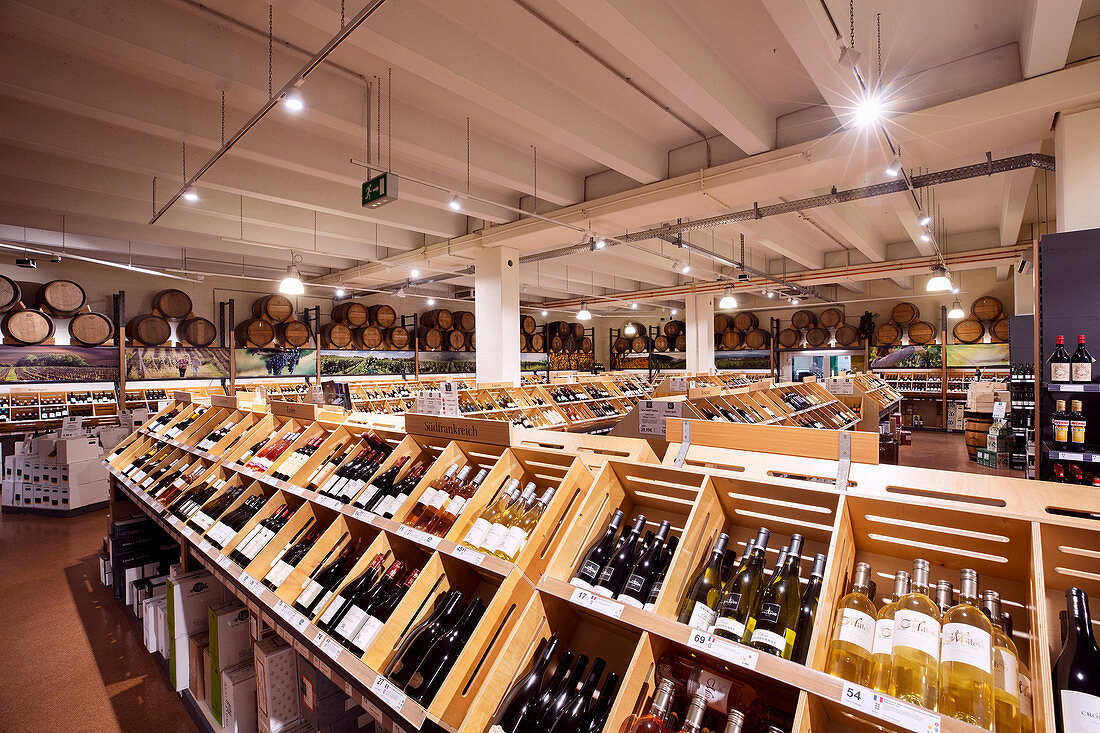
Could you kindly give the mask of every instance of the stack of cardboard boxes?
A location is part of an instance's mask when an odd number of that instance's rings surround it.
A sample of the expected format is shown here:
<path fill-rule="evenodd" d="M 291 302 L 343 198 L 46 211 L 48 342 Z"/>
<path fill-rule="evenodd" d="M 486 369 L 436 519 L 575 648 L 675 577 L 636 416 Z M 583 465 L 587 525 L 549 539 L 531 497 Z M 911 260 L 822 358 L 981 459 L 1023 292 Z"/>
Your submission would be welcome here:
<path fill-rule="evenodd" d="M 102 447 L 97 435 L 61 439 L 56 437 L 39 437 L 17 442 L 15 453 L 4 457 L 4 477 L 2 487 L 2 505 L 6 507 L 68 511 L 97 507 L 108 500 L 108 474 L 101 460 Z"/>

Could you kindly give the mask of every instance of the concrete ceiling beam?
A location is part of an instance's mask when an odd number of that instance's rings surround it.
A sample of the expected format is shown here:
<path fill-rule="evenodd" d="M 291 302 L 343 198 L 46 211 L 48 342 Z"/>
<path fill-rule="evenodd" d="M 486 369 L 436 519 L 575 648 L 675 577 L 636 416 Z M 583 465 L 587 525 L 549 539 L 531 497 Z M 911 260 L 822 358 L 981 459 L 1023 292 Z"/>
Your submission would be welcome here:
<path fill-rule="evenodd" d="M 1071 42 L 1082 4 L 1081 0 L 1024 0 L 1024 20 L 1020 41 L 1020 60 L 1024 78 L 1029 78 L 1061 69 L 1065 66 Z"/>

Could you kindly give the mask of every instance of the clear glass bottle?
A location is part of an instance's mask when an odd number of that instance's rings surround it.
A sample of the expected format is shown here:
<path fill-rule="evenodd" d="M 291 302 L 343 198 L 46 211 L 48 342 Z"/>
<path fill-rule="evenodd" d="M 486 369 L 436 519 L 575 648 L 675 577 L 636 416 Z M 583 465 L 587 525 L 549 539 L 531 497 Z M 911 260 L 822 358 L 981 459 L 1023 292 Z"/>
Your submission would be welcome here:
<path fill-rule="evenodd" d="M 1031 687 L 1031 674 L 1021 658 L 1018 662 L 1018 696 L 1020 708 L 1020 728 L 1022 733 L 1032 733 L 1034 728 L 1033 715 L 1033 703 Z M 1013 629 L 1012 616 L 1007 612 L 1002 612 L 1002 627 L 1008 638 L 1013 639 Z"/>
<path fill-rule="evenodd" d="M 978 607 L 978 573 L 971 569 L 963 569 L 960 574 L 960 602 L 944 615 L 941 636 L 939 710 L 941 714 L 959 719 L 987 730 L 994 730 L 993 628 L 991 623 Z"/>
<path fill-rule="evenodd" d="M 939 689 L 940 616 L 936 605 L 929 596 L 929 561 L 917 558 L 914 563 L 910 592 L 901 598 L 895 611 L 891 657 L 891 671 L 890 694 L 907 702 L 933 710 L 937 708 Z"/>
<path fill-rule="evenodd" d="M 941 618 L 949 609 L 955 605 L 953 600 L 954 590 L 952 583 L 946 580 L 939 580 L 936 585 L 936 603 L 939 609 Z"/>
<path fill-rule="evenodd" d="M 859 685 L 868 685 L 870 680 L 876 609 L 868 596 L 871 570 L 870 564 L 861 562 L 856 564 L 851 581 L 851 590 L 838 603 L 832 639 L 830 643 L 825 672 Z"/>
<path fill-rule="evenodd" d="M 995 728 L 998 733 L 1020 733 L 1020 719 L 1018 668 L 1018 652 L 1014 643 L 1002 627 L 1001 600 L 998 592 L 986 589 L 981 596 L 981 609 L 990 620 L 993 627 L 993 660 Z"/>
<path fill-rule="evenodd" d="M 878 692 L 889 694 L 891 665 L 891 658 L 894 617 L 900 599 L 910 592 L 910 574 L 905 571 L 898 571 L 895 575 L 893 593 L 890 601 L 880 609 L 876 620 L 874 641 L 872 651 L 872 665 L 870 687 Z"/>

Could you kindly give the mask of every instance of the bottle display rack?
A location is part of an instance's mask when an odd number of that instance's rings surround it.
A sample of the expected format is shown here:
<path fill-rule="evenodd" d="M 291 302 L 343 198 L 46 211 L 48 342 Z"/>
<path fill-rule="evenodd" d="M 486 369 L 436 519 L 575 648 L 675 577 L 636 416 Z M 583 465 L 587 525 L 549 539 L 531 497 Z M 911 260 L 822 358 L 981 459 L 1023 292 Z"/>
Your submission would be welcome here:
<path fill-rule="evenodd" d="M 689 390 L 685 406 L 685 417 L 695 417 L 707 420 L 736 422 L 765 425 L 780 425 L 820 429 L 843 430 L 851 429 L 859 420 L 859 415 L 828 391 L 822 383 L 808 382 L 772 385 L 767 381 L 755 385 L 722 390 L 719 394 L 707 395 L 708 389 Z M 699 392 L 705 393 L 698 396 L 691 396 Z"/>
<path fill-rule="evenodd" d="M 493 432 L 496 442 L 454 441 L 445 435 L 408 434 L 383 424 L 375 432 L 392 450 L 388 459 L 431 460 L 431 467 L 390 520 L 301 487 L 329 448 L 357 436 L 364 426 L 309 405 L 271 404 L 272 413 L 241 411 L 232 406 L 175 402 L 125 441 L 108 464 L 119 493 L 146 511 L 312 660 L 379 712 L 408 729 L 485 732 L 504 692 L 528 669 L 541 639 L 554 631 L 570 650 L 602 656 L 623 681 L 604 730 L 623 730 L 646 708 L 665 654 L 693 660 L 752 690 L 762 706 L 754 713 L 791 731 L 908 727 L 851 701 L 852 685 L 822 672 L 837 605 L 856 562 L 869 561 L 882 589 L 893 572 L 922 557 L 932 562 L 934 579 L 954 579 L 963 566 L 979 571 L 983 588 L 997 589 L 1014 616 L 1017 647 L 1033 677 L 1035 730 L 1054 732 L 1050 661 L 1059 644 L 1056 618 L 1064 589 L 1072 584 L 1100 595 L 1091 550 L 1100 540 L 1100 500 L 1081 487 L 878 465 L 876 452 L 856 433 L 845 450 L 839 432 L 776 426 L 698 422 L 688 445 L 670 444 L 662 464 L 604 456 L 592 447 L 607 439 L 609 454 L 641 441 L 581 436 L 590 450 L 538 443 L 567 437 L 541 431 Z M 776 545 L 797 531 L 807 538 L 800 575 L 807 576 L 812 552 L 826 553 L 825 580 L 805 666 L 732 642 L 722 642 L 676 621 L 676 612 L 690 577 L 708 553 L 718 532 L 726 532 L 739 555 L 759 524 L 770 526 Z M 290 607 L 308 573 L 345 533 L 366 546 L 361 562 L 381 551 L 407 560 L 422 571 L 370 647 L 357 657 Z M 578 559 L 615 510 L 645 515 L 649 526 L 668 520 L 679 543 L 652 613 L 569 585 Z M 402 634 L 430 613 L 431 588 L 461 588 L 486 602 L 485 614 L 434 699 L 422 707 L 383 676 Z M 247 494 L 265 497 L 262 510 L 221 548 L 185 524 L 121 471 L 152 450 L 148 468 L 191 462 L 189 492 L 217 471 L 248 482 Z M 505 475 L 559 489 L 515 564 L 458 544 L 469 525 L 494 497 Z M 431 481 L 456 461 L 490 470 L 468 509 L 444 537 L 434 537 L 401 524 Z M 279 461 L 260 473 L 234 462 L 259 438 L 301 434 L 279 458 L 313 438 L 324 437 L 321 446 L 288 482 L 274 477 Z M 325 530 L 302 563 L 271 591 L 258 577 L 277 551 L 308 521 Z M 284 504 L 297 510 L 263 551 L 242 567 L 227 557 L 252 526 Z M 938 724 L 941 731 L 978 731 L 973 725 L 894 701 L 910 725 Z M 210 430 L 235 416 L 238 440 L 225 435 L 211 452 L 194 448 Z M 457 418 L 450 425 L 463 432 L 483 430 L 487 422 Z M 174 439 L 163 435 L 202 410 Z M 680 434 L 682 422 L 674 421 L 669 434 Z M 730 449 L 752 443 L 754 451 Z M 744 441 L 746 430 L 759 439 Z"/>

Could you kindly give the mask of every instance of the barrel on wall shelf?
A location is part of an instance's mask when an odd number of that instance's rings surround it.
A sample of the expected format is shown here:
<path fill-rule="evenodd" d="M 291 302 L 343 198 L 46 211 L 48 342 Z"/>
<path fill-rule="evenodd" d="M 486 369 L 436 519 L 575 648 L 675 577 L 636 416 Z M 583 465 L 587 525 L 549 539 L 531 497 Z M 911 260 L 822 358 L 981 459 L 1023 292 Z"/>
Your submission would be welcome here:
<path fill-rule="evenodd" d="M 298 320 L 291 320 L 276 325 L 276 335 L 281 345 L 288 348 L 299 348 L 307 346 L 313 338 L 311 330 L 307 324 Z"/>
<path fill-rule="evenodd" d="M 530 348 L 533 353 L 543 353 L 545 350 L 545 338 L 543 334 L 538 332 L 529 334 L 530 340 Z"/>
<path fill-rule="evenodd" d="M 54 333 L 54 322 L 48 314 L 36 309 L 23 309 L 8 311 L 0 321 L 0 330 L 3 334 L 5 343 L 13 345 L 31 345 L 43 343 L 52 337 Z"/>
<path fill-rule="evenodd" d="M 281 294 L 272 294 L 256 299 L 252 305 L 252 316 L 257 319 L 263 318 L 272 323 L 279 323 L 290 319 L 294 313 L 294 307 L 291 300 Z"/>
<path fill-rule="evenodd" d="M 990 328 L 991 342 L 996 343 L 1009 343 L 1010 335 L 1009 319 L 1003 315 L 991 324 Z"/>
<path fill-rule="evenodd" d="M 984 326 L 980 321 L 973 317 L 969 317 L 956 323 L 952 330 L 956 343 L 967 344 L 973 344 L 981 342 L 984 335 Z"/>
<path fill-rule="evenodd" d="M 409 348 L 410 342 L 410 335 L 407 328 L 400 326 L 394 326 L 385 331 L 385 340 L 392 349 L 399 350 L 405 350 Z"/>
<path fill-rule="evenodd" d="M 368 309 L 363 305 L 357 302 L 343 302 L 334 306 L 331 313 L 331 317 L 334 322 L 342 323 L 353 329 L 359 328 L 365 325 L 369 322 L 369 318 Z"/>
<path fill-rule="evenodd" d="M 828 329 L 834 329 L 841 325 L 844 321 L 844 315 L 841 309 L 833 307 L 823 310 L 818 317 L 818 322 L 821 327 Z"/>
<path fill-rule="evenodd" d="M 258 317 L 253 317 L 242 322 L 235 328 L 236 343 L 238 347 L 247 348 L 253 348 L 268 347 L 275 339 L 275 326 L 268 321 Z"/>
<path fill-rule="evenodd" d="M 915 304 L 907 302 L 899 302 L 893 308 L 891 314 L 891 321 L 896 324 L 901 325 L 911 324 L 919 319 L 920 314 L 919 309 Z"/>
<path fill-rule="evenodd" d="M 582 338 L 585 334 L 585 326 L 581 323 L 578 322 L 571 324 L 572 334 L 571 334 L 574 339 L 578 339 Z"/>
<path fill-rule="evenodd" d="M 656 352 L 665 352 L 669 350 L 669 338 L 663 334 L 654 337 L 654 346 L 653 350 Z"/>
<path fill-rule="evenodd" d="M 519 335 L 520 353 L 531 353 L 530 336 L 521 329 Z"/>
<path fill-rule="evenodd" d="M 341 349 L 346 348 L 352 344 L 353 340 L 353 335 L 351 329 L 345 324 L 335 322 L 331 322 L 322 326 L 320 330 L 320 335 L 323 343 L 329 348 Z"/>
<path fill-rule="evenodd" d="M 663 325 L 662 330 L 665 336 L 669 339 L 674 342 L 675 338 L 682 333 L 685 333 L 686 325 L 684 321 L 676 320 L 670 320 Z"/>
<path fill-rule="evenodd" d="M 901 335 L 901 330 L 895 322 L 889 321 L 878 326 L 875 331 L 875 343 L 882 346 L 890 346 L 900 343 Z"/>
<path fill-rule="evenodd" d="M 568 338 L 572 336 L 572 324 L 564 321 L 556 321 L 549 324 L 549 332 L 551 336 L 557 336 L 563 339 Z"/>
<path fill-rule="evenodd" d="M 452 329 L 445 332 L 444 337 L 444 344 L 446 349 L 452 351 L 463 351 L 466 345 L 466 337 L 465 333 L 457 329 Z"/>
<path fill-rule="evenodd" d="M 792 327 L 801 330 L 805 330 L 816 325 L 817 321 L 816 315 L 811 311 L 803 309 L 794 312 L 791 317 L 791 321 Z"/>
<path fill-rule="evenodd" d="M 769 332 L 759 328 L 755 328 L 745 332 L 743 339 L 744 344 L 747 349 L 756 350 L 767 348 L 770 343 L 771 336 Z"/>
<path fill-rule="evenodd" d="M 171 328 L 167 320 L 159 316 L 151 314 L 143 314 L 132 318 L 126 325 L 126 335 L 131 341 L 135 341 L 145 346 L 160 346 L 168 342 L 171 336 Z"/>
<path fill-rule="evenodd" d="M 41 285 L 36 296 L 36 302 L 40 310 L 56 317 L 67 317 L 76 314 L 86 303 L 86 293 L 80 285 L 70 280 L 57 279 Z"/>
<path fill-rule="evenodd" d="M 675 345 L 675 350 L 682 352 L 686 350 L 686 334 L 681 334 L 676 338 Z"/>
<path fill-rule="evenodd" d="M 165 289 L 154 295 L 152 302 L 155 313 L 172 320 L 181 320 L 192 314 L 193 306 L 191 298 L 186 292 L 178 289 Z"/>
<path fill-rule="evenodd" d="M 615 338 L 612 344 L 612 350 L 616 353 L 622 354 L 629 350 L 630 346 L 628 339 L 622 336 L 620 336 Z"/>
<path fill-rule="evenodd" d="M 741 311 L 734 315 L 731 321 L 732 328 L 738 331 L 745 332 L 759 328 L 759 317 L 754 313 L 746 311 Z"/>
<path fill-rule="evenodd" d="M 985 448 L 988 440 L 988 432 L 993 422 L 992 413 L 964 410 L 964 425 L 965 443 L 970 460 L 976 461 L 978 448 Z"/>
<path fill-rule="evenodd" d="M 648 337 L 641 335 L 636 335 L 630 339 L 631 351 L 638 353 L 646 352 L 648 348 Z"/>
<path fill-rule="evenodd" d="M 419 322 L 426 327 L 445 331 L 453 328 L 453 315 L 451 311 L 446 309 L 435 309 L 427 311 L 420 316 Z"/>
<path fill-rule="evenodd" d="M 1001 316 L 1003 312 L 1003 306 L 1000 300 L 992 296 L 983 296 L 976 299 L 973 303 L 971 309 L 971 314 L 977 319 L 981 321 L 991 321 L 995 320 Z"/>
<path fill-rule="evenodd" d="M 477 339 L 476 332 L 470 332 L 467 336 L 467 351 L 476 351 L 476 341 Z"/>
<path fill-rule="evenodd" d="M 472 311 L 453 311 L 453 323 L 455 328 L 469 334 L 475 330 L 476 322 L 476 317 Z"/>
<path fill-rule="evenodd" d="M 108 316 L 100 313 L 89 312 L 76 314 L 69 322 L 68 331 L 72 342 L 86 346 L 100 346 L 112 339 L 114 332 L 114 324 Z"/>
<path fill-rule="evenodd" d="M 443 331 L 434 327 L 422 326 L 418 330 L 419 346 L 422 351 L 438 351 L 442 349 L 443 343 Z"/>
<path fill-rule="evenodd" d="M 815 348 L 820 348 L 827 345 L 829 341 L 829 334 L 828 330 L 819 326 L 814 326 L 806 330 L 806 342 L 808 347 Z"/>
<path fill-rule="evenodd" d="M 730 330 L 720 335 L 720 348 L 727 351 L 736 350 L 742 346 L 742 334 L 738 331 L 734 330 Z"/>
<path fill-rule="evenodd" d="M 537 326 L 535 318 L 529 315 L 522 315 L 520 321 L 520 326 L 522 331 L 527 334 L 535 334 Z"/>
<path fill-rule="evenodd" d="M 396 325 L 398 321 L 396 310 L 387 304 L 378 304 L 368 307 L 368 322 L 371 324 L 383 329 L 387 329 Z"/>
<path fill-rule="evenodd" d="M 565 343 L 565 339 L 558 335 L 553 335 L 550 339 L 550 351 L 556 353 L 560 353 L 564 351 Z"/>
<path fill-rule="evenodd" d="M 732 327 L 731 319 L 726 315 L 721 313 L 716 313 L 714 316 L 714 329 L 715 333 L 720 334 L 724 333 Z"/>
<path fill-rule="evenodd" d="M 787 328 L 780 331 L 777 335 L 777 342 L 780 347 L 787 349 L 796 348 L 802 341 L 802 334 L 799 330 L 792 328 Z"/>
<path fill-rule="evenodd" d="M 854 326 L 846 324 L 842 324 L 836 328 L 834 335 L 835 340 L 839 346 L 854 346 L 859 340 L 859 334 L 858 329 Z"/>
<path fill-rule="evenodd" d="M 186 344 L 195 347 L 207 347 L 214 343 L 217 336 L 216 325 L 207 319 L 199 317 L 192 317 L 181 322 L 177 327 L 177 337 Z"/>
<path fill-rule="evenodd" d="M 908 337 L 910 345 L 924 345 L 934 343 L 936 334 L 935 329 L 932 324 L 925 321 L 918 320 L 909 324 L 908 333 Z"/>
<path fill-rule="evenodd" d="M 21 288 L 17 282 L 5 276 L 0 275 L 0 312 L 5 312 L 21 301 L 22 297 L 22 293 Z"/>
<path fill-rule="evenodd" d="M 382 330 L 375 326 L 370 325 L 366 325 L 359 328 L 352 329 L 353 337 L 353 342 L 357 347 L 367 350 L 376 350 L 382 348 L 384 339 Z"/>

